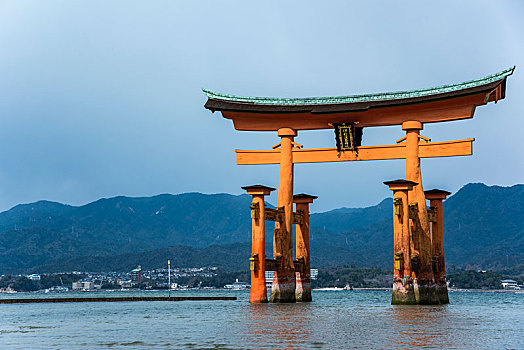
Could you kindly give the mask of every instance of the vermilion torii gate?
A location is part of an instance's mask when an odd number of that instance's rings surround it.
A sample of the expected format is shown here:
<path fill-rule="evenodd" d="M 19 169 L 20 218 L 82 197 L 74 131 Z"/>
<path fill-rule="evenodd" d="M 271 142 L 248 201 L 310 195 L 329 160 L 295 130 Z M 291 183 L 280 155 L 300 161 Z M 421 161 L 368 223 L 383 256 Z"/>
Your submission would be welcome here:
<path fill-rule="evenodd" d="M 513 73 L 513 68 L 476 80 L 426 89 L 375 94 L 317 98 L 272 98 L 235 96 L 203 90 L 208 99 L 204 107 L 214 112 L 220 111 L 223 117 L 232 120 L 236 130 L 253 131 L 276 131 L 282 140 L 270 150 L 236 150 L 237 165 L 280 164 L 277 209 L 264 208 L 264 197 L 275 189 L 260 185 L 242 187 L 252 196 L 253 244 L 251 259 L 251 303 L 268 302 L 263 273 L 267 270 L 275 270 L 270 302 L 311 301 L 309 251 L 309 205 L 316 197 L 308 195 L 293 195 L 294 163 L 305 163 L 399 159 L 406 159 L 405 179 L 385 182 L 394 193 L 394 274 L 392 304 L 433 304 L 448 303 L 444 260 L 442 200 L 450 193 L 442 190 L 423 191 L 419 159 L 427 158 L 471 155 L 473 139 L 436 142 L 420 135 L 423 124 L 472 118 L 476 107 L 505 98 L 506 79 Z M 395 144 L 375 146 L 360 146 L 357 135 L 364 127 L 400 125 L 407 135 Z M 341 143 L 335 148 L 302 149 L 294 140 L 300 130 L 334 129 L 334 125 Z M 276 221 L 273 245 L 273 259 L 266 259 L 264 248 L 264 220 Z M 297 258 L 293 259 L 292 225 L 297 224 Z M 430 200 L 431 208 L 427 208 L 426 199 Z M 293 202 L 298 206 L 293 212 Z M 339 135 L 346 132 L 345 138 Z"/>

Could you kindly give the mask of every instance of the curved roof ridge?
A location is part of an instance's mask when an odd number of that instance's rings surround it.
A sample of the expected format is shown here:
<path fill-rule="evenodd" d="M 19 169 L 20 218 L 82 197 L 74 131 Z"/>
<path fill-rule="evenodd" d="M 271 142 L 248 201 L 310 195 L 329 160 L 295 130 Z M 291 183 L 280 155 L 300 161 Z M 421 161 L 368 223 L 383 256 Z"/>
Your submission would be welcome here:
<path fill-rule="evenodd" d="M 321 97 L 288 98 L 272 97 L 253 97 L 233 95 L 215 92 L 205 89 L 201 89 L 209 99 L 242 103 L 268 105 L 309 105 L 332 104 L 363 102 L 392 100 L 419 97 L 451 92 L 476 87 L 502 80 L 513 74 L 515 66 L 502 71 L 477 79 L 459 83 L 443 85 L 435 87 L 412 90 L 379 93 Z"/>

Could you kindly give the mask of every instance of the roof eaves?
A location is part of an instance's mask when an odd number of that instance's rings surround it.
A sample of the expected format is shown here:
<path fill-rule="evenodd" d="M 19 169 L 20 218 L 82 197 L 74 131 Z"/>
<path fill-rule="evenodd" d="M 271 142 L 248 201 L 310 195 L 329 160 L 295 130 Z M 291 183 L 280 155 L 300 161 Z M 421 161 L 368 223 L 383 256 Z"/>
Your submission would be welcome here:
<path fill-rule="evenodd" d="M 455 84 L 449 84 L 431 88 L 427 88 L 415 90 L 369 94 L 326 97 L 288 98 L 258 97 L 251 97 L 232 95 L 210 91 L 206 89 L 201 89 L 210 100 L 240 103 L 252 105 L 270 105 L 293 106 L 316 105 L 342 104 L 347 103 L 372 102 L 391 100 L 407 99 L 441 94 L 468 89 L 500 81 L 504 83 L 506 78 L 514 73 L 515 66 L 499 72 L 492 74 L 482 78 Z"/>

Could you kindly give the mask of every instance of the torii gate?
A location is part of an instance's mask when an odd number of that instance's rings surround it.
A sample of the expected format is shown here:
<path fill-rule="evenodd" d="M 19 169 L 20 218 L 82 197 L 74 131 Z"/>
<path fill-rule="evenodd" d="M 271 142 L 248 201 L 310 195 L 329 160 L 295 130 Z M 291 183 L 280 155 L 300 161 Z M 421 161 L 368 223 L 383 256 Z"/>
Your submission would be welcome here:
<path fill-rule="evenodd" d="M 260 185 L 242 187 L 252 196 L 253 244 L 251 259 L 251 303 L 267 302 L 265 279 L 265 269 L 275 270 L 270 301 L 277 302 L 311 301 L 309 254 L 309 219 L 308 206 L 316 197 L 308 195 L 293 195 L 294 163 L 303 163 L 399 159 L 406 159 L 405 179 L 385 182 L 394 193 L 394 274 L 392 304 L 437 304 L 449 302 L 445 280 L 442 203 L 449 192 L 439 190 L 423 191 L 419 158 L 427 158 L 471 155 L 473 139 L 434 142 L 420 135 L 424 123 L 442 122 L 472 118 L 476 107 L 505 98 L 506 79 L 515 71 L 513 67 L 480 79 L 432 88 L 408 91 L 361 95 L 313 98 L 272 98 L 235 96 L 203 90 L 208 98 L 205 107 L 213 112 L 220 111 L 223 117 L 232 120 L 236 130 L 251 131 L 276 131 L 282 140 L 270 150 L 235 150 L 238 165 L 280 164 L 277 209 L 264 208 L 264 197 L 275 189 Z M 293 141 L 300 130 L 332 129 L 341 124 L 346 127 L 346 138 L 340 138 L 341 142 L 352 143 L 348 147 L 305 149 Z M 392 145 L 362 146 L 354 143 L 355 124 L 360 128 L 395 125 L 401 125 L 407 135 Z M 266 259 L 264 249 L 264 220 L 275 221 L 273 259 Z M 297 259 L 293 260 L 292 224 L 297 224 Z M 430 211 L 426 205 L 426 198 L 431 200 Z M 293 202 L 297 202 L 297 211 L 293 213 Z M 339 138 L 342 128 L 337 130 Z"/>

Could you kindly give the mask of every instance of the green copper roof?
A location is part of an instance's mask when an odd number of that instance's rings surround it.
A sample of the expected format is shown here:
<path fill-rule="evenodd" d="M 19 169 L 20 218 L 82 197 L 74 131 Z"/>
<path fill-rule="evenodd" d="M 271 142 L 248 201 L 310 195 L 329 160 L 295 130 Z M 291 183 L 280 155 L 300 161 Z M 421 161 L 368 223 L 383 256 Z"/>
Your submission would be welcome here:
<path fill-rule="evenodd" d="M 246 97 L 213 92 L 209 90 L 202 89 L 209 99 L 253 104 L 272 105 L 312 105 L 331 104 L 352 103 L 413 98 L 446 93 L 476 87 L 498 81 L 504 79 L 513 73 L 515 66 L 500 72 L 478 79 L 456 84 L 451 84 L 435 87 L 415 90 L 369 94 L 328 97 L 287 98 L 253 97 Z"/>

